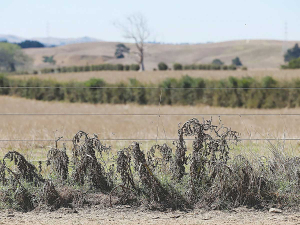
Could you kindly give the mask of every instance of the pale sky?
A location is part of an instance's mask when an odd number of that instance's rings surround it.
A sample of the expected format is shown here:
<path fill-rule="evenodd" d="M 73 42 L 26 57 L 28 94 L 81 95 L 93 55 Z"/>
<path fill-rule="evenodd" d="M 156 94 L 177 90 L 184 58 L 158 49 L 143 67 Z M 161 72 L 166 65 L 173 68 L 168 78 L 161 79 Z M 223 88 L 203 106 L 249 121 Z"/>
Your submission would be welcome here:
<path fill-rule="evenodd" d="M 149 1 L 137 0 L 48 0 L 1 0 L 0 15 L 0 34 L 11 34 L 27 38 L 47 36 L 46 27 L 47 21 L 49 24 L 50 36 L 63 38 L 89 36 L 107 41 L 124 41 L 121 32 L 113 25 L 114 21 L 121 20 L 132 13 L 139 12 L 145 16 L 152 31 L 152 36 L 148 41 L 154 41 L 174 43 L 185 42 L 193 43 L 214 42 L 244 39 L 271 39 L 284 40 L 284 24 L 287 22 L 288 40 L 300 40 L 300 0 L 185 0 L 153 0 Z"/>

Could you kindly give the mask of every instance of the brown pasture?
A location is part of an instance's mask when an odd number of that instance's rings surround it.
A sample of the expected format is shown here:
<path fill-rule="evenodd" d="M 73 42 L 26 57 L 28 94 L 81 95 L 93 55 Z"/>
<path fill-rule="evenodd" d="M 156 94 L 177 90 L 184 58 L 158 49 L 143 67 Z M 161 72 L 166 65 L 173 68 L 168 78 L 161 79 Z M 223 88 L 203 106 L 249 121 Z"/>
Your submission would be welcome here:
<path fill-rule="evenodd" d="M 241 133 L 241 138 L 249 139 L 278 138 L 300 138 L 299 132 L 300 116 L 274 115 L 261 115 L 257 116 L 241 114 L 285 114 L 300 113 L 300 109 L 262 109 L 222 108 L 203 106 L 159 106 L 117 105 L 100 104 L 96 105 L 79 103 L 51 102 L 45 102 L 13 97 L 0 96 L 0 125 L 0 140 L 28 140 L 53 139 L 62 136 L 66 139 L 71 139 L 80 129 L 91 134 L 96 133 L 100 139 L 108 139 L 103 142 L 113 146 L 115 150 L 128 146 L 131 142 L 140 139 L 152 139 L 151 141 L 147 140 L 141 140 L 143 150 L 147 149 L 156 142 L 156 138 L 161 139 L 170 139 L 177 138 L 177 134 L 178 124 L 186 122 L 189 119 L 194 117 L 200 120 L 205 119 L 210 119 L 210 115 L 162 115 L 158 118 L 157 114 L 238 114 L 234 115 L 221 116 L 221 123 Z M 54 141 L 48 142 L 20 142 L 0 141 L 0 155 L 3 155 L 9 148 L 22 149 L 32 159 L 45 158 L 45 150 L 54 145 Z M 6 115 L 8 114 L 56 114 L 54 113 L 63 114 L 152 114 L 154 115 L 109 115 Z M 278 141 L 272 141 L 272 143 L 277 145 L 279 143 L 294 146 L 288 150 L 299 153 L 299 149 L 296 141 L 288 142 Z M 250 142 L 252 147 L 262 143 L 271 144 L 266 141 L 241 141 L 240 146 L 248 146 Z M 214 124 L 219 125 L 219 116 L 212 116 Z M 131 139 L 127 140 L 115 141 L 110 139 Z M 173 141 L 167 141 L 171 146 Z M 158 143 L 166 142 L 162 140 Z"/>
<path fill-rule="evenodd" d="M 108 83 L 128 82 L 130 78 L 134 78 L 143 83 L 150 83 L 155 84 L 161 82 L 167 78 L 171 78 L 180 79 L 182 76 L 187 75 L 196 78 L 212 79 L 215 80 L 227 78 L 231 76 L 239 78 L 246 77 L 250 76 L 259 79 L 266 76 L 271 76 L 278 80 L 289 80 L 299 78 L 299 70 L 290 70 L 268 69 L 254 69 L 246 71 L 241 70 L 233 71 L 210 71 L 200 70 L 178 71 L 147 71 L 143 72 L 127 71 L 104 71 L 84 72 L 68 73 L 52 74 L 30 75 L 18 75 L 10 76 L 11 78 L 24 79 L 34 78 L 43 79 L 48 79 L 65 82 L 68 81 L 84 81 L 88 80 L 92 78 L 99 78 L 104 80 Z"/>

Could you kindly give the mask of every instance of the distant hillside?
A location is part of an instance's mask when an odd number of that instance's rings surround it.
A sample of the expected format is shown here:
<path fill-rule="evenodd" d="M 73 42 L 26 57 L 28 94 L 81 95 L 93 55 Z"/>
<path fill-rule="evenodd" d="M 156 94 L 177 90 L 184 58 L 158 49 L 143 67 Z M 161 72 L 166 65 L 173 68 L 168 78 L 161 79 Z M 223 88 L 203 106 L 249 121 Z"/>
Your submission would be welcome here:
<path fill-rule="evenodd" d="M 199 63 L 210 63 L 217 58 L 221 60 L 227 64 L 231 64 L 231 60 L 237 56 L 241 59 L 242 63 L 249 68 L 278 68 L 284 63 L 283 58 L 282 41 L 270 40 L 241 40 L 237 41 L 231 41 L 215 43 L 188 45 L 154 44 L 146 44 L 146 49 L 145 62 L 146 70 L 151 70 L 156 67 L 159 62 L 166 62 L 170 67 L 176 62 L 186 64 Z M 135 56 L 131 55 L 121 59 L 117 59 L 114 57 L 116 42 L 99 42 L 95 43 L 87 43 L 67 45 L 53 48 L 33 49 L 29 49 L 23 50 L 34 59 L 34 67 L 39 68 L 52 66 L 43 62 L 43 56 L 53 56 L 57 66 L 65 66 L 108 63 L 119 63 L 128 64 L 135 63 Z M 125 44 L 131 49 L 131 53 L 135 51 L 135 44 Z M 291 41 L 286 44 L 289 49 L 297 42 Z"/>
<path fill-rule="evenodd" d="M 42 38 L 38 37 L 34 38 L 25 38 L 12 35 L 1 35 L 0 33 L 0 41 L 5 41 L 5 40 L 10 43 L 18 43 L 22 42 L 26 40 L 37 41 L 47 46 L 58 46 L 71 44 L 80 43 L 96 42 L 100 42 L 101 40 L 94 38 L 89 37 L 69 38 L 55 38 L 57 37 Z"/>
<path fill-rule="evenodd" d="M 25 39 L 25 38 L 20 37 L 12 35 L 4 35 L 0 34 L 0 41 L 6 41 L 10 43 L 19 43 L 26 40 Z"/>
<path fill-rule="evenodd" d="M 48 46 L 53 46 L 53 45 L 57 46 L 73 44 L 80 43 L 98 42 L 102 40 L 100 40 L 95 38 L 88 37 L 72 38 L 60 38 L 50 37 L 48 38 L 32 38 L 32 40 L 36 40 Z"/>

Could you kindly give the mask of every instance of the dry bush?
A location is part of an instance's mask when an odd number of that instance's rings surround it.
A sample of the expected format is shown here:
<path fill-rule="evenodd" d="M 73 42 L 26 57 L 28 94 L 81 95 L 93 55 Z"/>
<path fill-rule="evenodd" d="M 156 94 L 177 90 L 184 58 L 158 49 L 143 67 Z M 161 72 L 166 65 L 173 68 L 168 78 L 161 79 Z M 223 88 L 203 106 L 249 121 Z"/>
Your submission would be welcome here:
<path fill-rule="evenodd" d="M 87 178 L 91 187 L 99 189 L 103 191 L 109 191 L 111 188 L 107 180 L 104 167 L 98 161 L 96 157 L 96 150 L 101 155 L 104 150 L 108 150 L 106 146 L 102 145 L 100 141 L 95 134 L 91 139 L 88 134 L 80 130 L 73 138 L 73 156 L 74 170 L 73 177 L 76 182 L 82 185 L 85 184 Z"/>
<path fill-rule="evenodd" d="M 145 155 L 140 149 L 139 144 L 136 142 L 130 146 L 134 160 L 134 168 L 136 172 L 138 172 L 140 180 L 151 200 L 155 201 L 160 202 L 164 201 L 168 193 L 167 192 L 162 186 L 158 180 L 153 174 L 153 173 L 146 160 Z"/>
<path fill-rule="evenodd" d="M 138 202 L 137 195 L 139 191 L 139 190 L 136 186 L 135 181 L 134 183 L 133 173 L 131 169 L 131 159 L 130 148 L 126 148 L 124 149 L 119 151 L 117 155 L 116 164 L 117 162 L 117 173 L 119 173 L 121 178 L 121 184 L 114 187 L 110 194 L 110 204 L 112 207 L 112 195 L 114 195 L 118 197 L 117 205 L 118 204 L 135 204 Z"/>
<path fill-rule="evenodd" d="M 133 175 L 131 169 L 131 156 L 127 149 L 123 149 L 118 152 L 117 163 L 117 172 L 120 174 L 122 182 L 122 185 L 128 188 L 131 188 L 136 189 L 133 179 Z"/>
<path fill-rule="evenodd" d="M 162 203 L 166 203 L 168 198 L 170 197 L 168 191 L 162 186 L 160 182 L 155 176 L 153 172 L 154 167 L 150 156 L 148 153 L 148 160 L 146 160 L 145 154 L 140 150 L 139 143 L 135 142 L 128 148 L 118 152 L 117 165 L 117 172 L 121 175 L 122 185 L 120 185 L 124 193 L 121 197 L 121 202 L 128 201 L 128 198 L 130 198 L 132 193 L 140 195 L 143 193 L 150 201 L 155 202 Z M 138 187 L 135 183 L 133 179 L 133 173 L 131 170 L 131 156 L 134 160 L 134 171 L 138 174 L 139 180 L 142 184 L 142 188 Z"/>
<path fill-rule="evenodd" d="M 173 178 L 180 180 L 185 174 L 185 166 L 187 163 L 188 158 L 186 155 L 187 148 L 184 139 L 184 134 L 182 129 L 179 129 L 178 132 L 179 140 L 175 142 L 176 147 L 174 160 L 172 164 L 173 168 L 172 167 L 173 174 Z"/>
<path fill-rule="evenodd" d="M 212 120 L 205 120 L 201 123 L 195 118 L 188 121 L 183 125 L 179 131 L 180 136 L 194 136 L 196 141 L 193 141 L 193 150 L 191 158 L 190 170 L 191 184 L 192 191 L 194 192 L 193 196 L 195 199 L 197 195 L 196 186 L 208 183 L 209 184 L 216 177 L 219 165 L 226 165 L 229 158 L 229 150 L 228 141 L 238 141 L 238 133 L 220 124 L 217 126 L 212 124 Z"/>
<path fill-rule="evenodd" d="M 86 194 L 79 190 L 75 190 L 73 187 L 69 186 L 65 186 L 58 189 L 58 192 L 63 201 L 65 207 L 72 207 L 70 208 L 79 207 L 83 207 L 83 206 L 86 202 L 85 195 L 86 197 Z"/>
<path fill-rule="evenodd" d="M 43 201 L 46 205 L 51 207 L 52 209 L 56 209 L 60 207 L 63 203 L 63 200 L 55 188 L 54 184 L 50 181 L 46 181 L 43 188 Z"/>
<path fill-rule="evenodd" d="M 51 165 L 51 170 L 57 174 L 59 175 L 59 176 L 62 180 L 66 180 L 68 177 L 69 172 L 68 168 L 69 164 L 69 158 L 66 152 L 66 149 L 64 145 L 64 149 L 60 150 L 56 148 L 52 148 L 48 151 L 47 156 L 47 166 Z"/>
<path fill-rule="evenodd" d="M 28 190 L 21 186 L 22 187 L 17 188 L 14 193 L 14 199 L 21 210 L 26 212 L 31 210 L 34 209 L 33 201 L 31 193 Z"/>
<path fill-rule="evenodd" d="M 6 183 L 5 170 L 5 166 L 3 165 L 1 161 L 0 162 L 0 183 L 2 183 L 3 187 Z"/>
<path fill-rule="evenodd" d="M 34 182 L 35 185 L 37 185 L 41 182 L 44 182 L 44 180 L 40 174 L 38 174 L 36 167 L 27 161 L 23 155 L 15 151 L 8 151 L 10 152 L 6 153 L 3 159 L 3 164 L 5 168 L 12 176 L 14 180 L 19 182 L 19 178 L 23 179 L 28 182 Z M 7 164 L 6 160 L 12 162 L 16 166 L 17 170 L 18 171 L 12 171 Z"/>
<path fill-rule="evenodd" d="M 250 162 L 242 156 L 237 156 L 233 161 L 233 163 L 229 166 L 223 163 L 219 163 L 214 166 L 211 177 L 213 177 L 210 182 L 212 182 L 208 185 L 209 189 L 200 199 L 200 203 L 214 209 L 219 209 L 235 207 L 242 205 L 261 207 L 266 200 L 270 200 L 270 196 L 269 196 L 271 185 L 267 179 L 260 175 L 258 170 L 254 169 Z"/>
<path fill-rule="evenodd" d="M 87 133 L 80 131 L 73 137 L 72 162 L 72 179 L 68 179 L 69 175 L 69 160 L 66 149 L 51 148 L 47 155 L 47 164 L 52 166 L 50 174 L 55 173 L 59 176 L 50 176 L 51 181 L 44 179 L 35 166 L 27 161 L 24 156 L 15 151 L 8 152 L 0 163 L 0 181 L 3 187 L 0 191 L 0 198 L 3 203 L 11 207 L 15 204 L 17 208 L 27 212 L 37 206 L 45 205 L 52 210 L 61 207 L 82 207 L 85 203 L 107 205 L 108 196 L 101 193 L 110 191 L 110 205 L 114 197 L 114 204 L 128 204 L 135 205 L 146 204 L 149 208 L 162 209 L 170 208 L 175 209 L 183 209 L 196 206 L 212 209 L 225 209 L 245 205 L 253 207 L 275 207 L 296 206 L 300 204 L 300 157 L 286 156 L 284 144 L 270 144 L 271 157 L 255 157 L 251 158 L 240 155 L 230 159 L 231 144 L 236 144 L 239 139 L 239 134 L 229 128 L 223 126 L 220 121 L 218 125 L 214 125 L 210 119 L 201 121 L 192 118 L 178 128 L 178 141 L 174 143 L 175 147 L 175 152 L 166 144 L 161 145 L 155 144 L 145 154 L 140 148 L 140 144 L 135 142 L 128 147 L 119 151 L 112 163 L 108 166 L 110 158 L 105 158 L 103 152 L 110 153 L 110 149 L 101 143 L 97 135 L 90 137 Z M 194 137 L 191 154 L 187 155 L 188 150 L 185 137 Z M 91 196 L 103 195 L 100 200 L 93 201 Z M 42 183 L 45 183 L 41 192 L 37 190 Z"/>
<path fill-rule="evenodd" d="M 43 188 L 43 192 L 42 196 L 43 202 L 44 203 L 53 210 L 62 207 L 72 207 L 70 208 L 77 207 L 82 207 L 85 202 L 84 194 L 81 191 L 75 190 L 71 187 L 66 186 L 62 187 L 57 190 L 56 189 L 54 185 L 51 181 L 47 181 L 44 186 Z"/>
<path fill-rule="evenodd" d="M 15 151 L 11 151 L 4 155 L 3 161 L 0 165 L 0 171 L 1 181 L 3 184 L 3 186 L 8 186 L 8 188 L 4 189 L 3 194 L 4 196 L 2 200 L 4 204 L 12 205 L 16 205 L 17 209 L 19 209 L 26 212 L 32 210 L 34 206 L 33 196 L 28 188 L 25 188 L 25 186 L 40 186 L 44 181 L 43 177 L 37 173 L 36 167 L 27 161 L 23 155 Z M 6 179 L 6 174 L 9 175 Z M 14 167 L 15 165 L 15 169 L 11 169 Z"/>
<path fill-rule="evenodd" d="M 186 200 L 171 186 L 167 184 L 163 185 L 160 180 L 156 177 L 154 173 L 157 167 L 161 167 L 160 160 L 153 159 L 155 153 L 153 147 L 148 155 L 148 160 L 146 160 L 145 154 L 141 150 L 138 143 L 134 142 L 130 147 L 132 155 L 134 159 L 134 168 L 138 175 L 143 188 L 142 191 L 146 196 L 150 202 L 148 206 L 153 209 L 160 209 L 171 208 L 175 209 L 188 207 Z M 165 153 L 169 152 L 170 148 L 165 145 L 163 146 Z M 155 147 L 162 148 L 157 146 Z"/>

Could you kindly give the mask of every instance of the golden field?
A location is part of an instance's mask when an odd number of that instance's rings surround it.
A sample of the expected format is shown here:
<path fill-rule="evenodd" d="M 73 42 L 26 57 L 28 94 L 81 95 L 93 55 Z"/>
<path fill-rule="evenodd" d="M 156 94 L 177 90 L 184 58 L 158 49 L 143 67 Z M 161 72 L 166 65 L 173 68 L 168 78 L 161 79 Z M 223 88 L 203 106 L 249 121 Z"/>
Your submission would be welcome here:
<path fill-rule="evenodd" d="M 52 139 L 62 136 L 66 139 L 71 139 L 80 130 L 86 131 L 92 135 L 94 133 L 98 135 L 100 139 L 132 139 L 132 141 L 102 141 L 112 146 L 115 150 L 127 146 L 133 141 L 137 139 L 152 139 L 177 138 L 178 123 L 183 123 L 189 119 L 195 117 L 202 121 L 202 116 L 171 115 L 159 116 L 105 116 L 93 115 L 94 116 L 83 115 L 2 115 L 12 113 L 23 113 L 52 114 L 56 113 L 63 114 L 87 113 L 124 114 L 224 114 L 267 114 L 273 113 L 275 114 L 300 113 L 300 108 L 292 109 L 268 109 L 261 110 L 257 109 L 225 108 L 219 108 L 204 106 L 160 106 L 117 105 L 99 104 L 98 105 L 78 103 L 50 102 L 37 101 L 20 98 L 4 96 L 0 96 L 0 137 L 1 140 L 7 140 L 28 139 L 32 140 L 43 139 Z M 234 116 L 222 116 L 222 124 L 235 130 L 241 133 L 241 138 L 296 138 L 300 137 L 299 130 L 300 120 L 300 116 L 248 116 Z M 55 142 L 18 142 L 0 141 L 0 156 L 4 154 L 9 149 L 23 149 L 30 159 L 46 158 L 45 151 Z M 299 149 L 296 141 L 286 142 L 286 146 L 293 146 L 289 149 L 299 154 Z M 257 141 L 248 142 L 243 140 L 239 145 L 244 146 L 251 144 L 252 147 L 257 144 L 268 144 L 267 142 Z M 141 141 L 142 145 L 142 149 L 147 149 L 155 143 L 155 139 L 151 141 Z M 213 116 L 213 121 L 217 126 L 219 122 L 218 116 Z M 205 119 L 210 119 L 210 116 L 204 116 Z M 167 142 L 172 146 L 172 141 Z M 278 144 L 275 140 L 271 142 Z"/>
<path fill-rule="evenodd" d="M 143 83 L 158 83 L 168 78 L 173 78 L 180 79 L 182 76 L 187 75 L 194 77 L 209 79 L 215 79 L 215 80 L 227 78 L 231 76 L 240 78 L 250 76 L 258 79 L 267 76 L 271 76 L 278 80 L 288 80 L 292 79 L 299 78 L 300 72 L 299 70 L 290 70 L 268 69 L 252 69 L 247 71 L 240 70 L 234 71 L 210 71 L 200 70 L 178 71 L 147 71 L 143 72 L 127 71 L 106 71 L 84 72 L 68 73 L 52 74 L 30 75 L 16 75 L 10 76 L 11 78 L 24 79 L 34 78 L 43 79 L 49 79 L 59 81 L 84 81 L 88 80 L 92 78 L 100 78 L 104 80 L 108 83 L 128 82 L 130 78 L 134 78 Z"/>
<path fill-rule="evenodd" d="M 293 47 L 297 41 L 291 41 L 285 42 L 274 40 L 237 40 L 221 42 L 184 45 L 168 44 L 157 44 L 145 43 L 145 64 L 146 70 L 152 71 L 157 66 L 159 62 L 165 62 L 170 68 L 174 63 L 191 64 L 209 64 L 215 59 L 219 59 L 229 66 L 232 62 L 232 59 L 238 56 L 241 60 L 243 64 L 249 68 L 280 68 L 280 65 L 284 63 L 283 56 L 283 44 L 288 48 Z M 83 43 L 60 46 L 48 48 L 30 48 L 22 50 L 33 59 L 33 68 L 38 69 L 48 67 L 52 67 L 53 65 L 43 62 L 43 56 L 53 56 L 56 62 L 55 66 L 64 67 L 62 66 L 85 65 L 89 65 L 106 63 L 119 64 L 129 64 L 136 63 L 136 46 L 132 43 L 125 43 L 126 46 L 129 47 L 132 54 L 128 55 L 121 59 L 117 59 L 114 54 L 116 49 L 117 42 L 97 42 L 93 43 Z"/>

